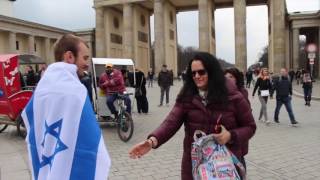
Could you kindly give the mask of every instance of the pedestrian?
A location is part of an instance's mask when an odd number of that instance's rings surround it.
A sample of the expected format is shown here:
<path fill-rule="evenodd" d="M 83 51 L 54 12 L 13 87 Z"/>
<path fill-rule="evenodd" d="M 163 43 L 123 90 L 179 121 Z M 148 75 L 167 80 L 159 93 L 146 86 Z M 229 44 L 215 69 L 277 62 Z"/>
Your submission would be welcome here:
<path fill-rule="evenodd" d="M 186 77 L 187 67 L 182 71 L 181 78 L 182 76 L 183 84 L 186 80 Z"/>
<path fill-rule="evenodd" d="M 84 71 L 83 75 L 81 77 L 80 75 L 80 80 L 81 82 L 86 88 L 88 92 L 88 94 L 90 101 L 92 104 L 93 106 L 93 100 L 92 85 L 92 81 L 91 77 L 87 71 Z"/>
<path fill-rule="evenodd" d="M 186 81 L 181 90 L 178 96 L 175 104 L 172 110 L 159 127 L 148 136 L 147 140 L 143 141 L 132 148 L 129 153 L 131 158 L 139 158 L 146 154 L 152 149 L 156 149 L 168 141 L 180 128 L 184 123 L 184 127 L 185 132 L 183 148 L 183 156 L 181 166 L 181 180 L 193 180 L 192 172 L 191 153 L 192 143 L 195 141 L 193 137 L 196 130 L 200 130 L 208 134 L 212 134 L 220 145 L 226 145 L 231 152 L 235 154 L 245 166 L 244 156 L 248 153 L 248 141 L 255 134 L 256 126 L 248 103 L 232 82 L 224 77 L 223 71 L 217 59 L 209 53 L 198 52 L 189 63 L 186 77 Z M 218 124 L 217 119 L 221 115 L 221 132 L 218 134 L 213 134 L 215 127 Z"/>
<path fill-rule="evenodd" d="M 252 79 L 252 83 L 254 87 L 260 74 L 260 69 L 255 69 L 253 72 Z"/>
<path fill-rule="evenodd" d="M 297 69 L 295 76 L 297 84 L 298 85 L 299 85 L 301 81 L 302 71 L 305 71 L 303 69 L 301 70 Z"/>
<path fill-rule="evenodd" d="M 171 85 L 172 87 L 174 84 L 174 75 L 173 70 L 169 70 L 170 75 Z"/>
<path fill-rule="evenodd" d="M 246 88 L 250 88 L 251 83 L 253 76 L 252 78 L 252 74 L 253 74 L 251 70 L 248 70 L 246 73 Z"/>
<path fill-rule="evenodd" d="M 246 99 L 250 105 L 250 102 L 248 96 L 248 91 L 245 89 L 244 84 L 244 77 L 242 73 L 236 68 L 229 68 L 224 71 L 225 76 L 231 80 L 233 82 L 234 82 L 238 89 L 241 93 Z"/>
<path fill-rule="evenodd" d="M 311 106 L 311 102 L 312 92 L 313 85 L 311 75 L 309 71 L 307 70 L 306 70 L 302 72 L 303 82 L 302 80 L 303 85 L 302 86 L 304 93 L 305 105 L 307 106 Z"/>
<path fill-rule="evenodd" d="M 273 85 L 273 89 L 276 93 L 276 106 L 274 116 L 274 121 L 277 123 L 279 123 L 279 113 L 282 105 L 284 104 L 289 115 L 290 120 L 292 125 L 298 124 L 298 122 L 296 121 L 293 113 L 291 101 L 292 101 L 292 84 L 290 80 L 290 78 L 286 69 L 285 68 L 281 68 L 280 73 L 280 77 L 274 81 Z M 271 98 L 273 95 L 273 90 L 271 93 Z"/>
<path fill-rule="evenodd" d="M 142 113 L 148 113 L 148 101 L 146 95 L 147 94 L 146 87 L 146 79 L 144 73 L 137 68 L 135 72 L 136 72 L 136 86 L 135 88 L 137 93 L 135 93 L 135 96 L 137 104 L 137 109 L 139 114 Z"/>
<path fill-rule="evenodd" d="M 44 75 L 45 69 L 46 71 L 47 65 L 45 64 L 40 64 L 39 67 L 40 68 L 38 72 L 35 74 L 37 74 L 36 77 L 36 82 L 38 83 L 43 75 Z"/>
<path fill-rule="evenodd" d="M 257 81 L 255 84 L 254 89 L 252 95 L 254 97 L 257 90 L 258 90 L 258 95 L 261 106 L 258 120 L 261 120 L 262 116 L 264 116 L 264 122 L 267 124 L 271 123 L 270 122 L 268 118 L 267 112 L 267 108 L 268 96 L 272 95 L 270 93 L 272 89 L 272 87 L 271 80 L 269 76 L 269 72 L 267 68 L 263 68 L 260 73 L 260 75 L 257 79 Z"/>
<path fill-rule="evenodd" d="M 172 84 L 172 76 L 170 72 L 168 71 L 167 66 L 168 65 L 164 65 L 163 64 L 162 69 L 159 73 L 158 78 L 158 84 L 161 90 L 160 101 L 159 107 L 161 107 L 163 105 L 164 95 L 166 95 L 166 105 L 169 106 L 169 95 L 170 87 Z"/>
<path fill-rule="evenodd" d="M 83 72 L 87 70 L 89 66 L 89 50 L 85 42 L 80 38 L 71 34 L 67 34 L 58 40 L 54 47 L 55 62 L 49 66 L 44 75 L 39 82 L 32 97 L 23 111 L 22 116 L 28 134 L 26 140 L 29 154 L 32 179 L 38 180 L 61 179 L 81 179 L 85 180 L 100 179 L 107 179 L 110 166 L 110 159 L 104 141 L 103 137 L 94 112 L 90 102 L 86 88 L 80 83 L 79 76 L 83 76 Z"/>
<path fill-rule="evenodd" d="M 26 86 L 35 86 L 37 82 L 36 80 L 36 76 L 35 71 L 34 71 L 32 66 L 30 65 L 29 65 L 25 67 L 25 72 Z"/>
<path fill-rule="evenodd" d="M 152 68 L 150 68 L 147 75 L 148 83 L 148 87 L 153 87 L 154 76 L 154 72 Z"/>
<path fill-rule="evenodd" d="M 295 77 L 295 73 L 296 74 L 294 70 L 292 69 L 291 69 L 288 74 L 289 74 L 289 78 L 291 83 L 292 83 Z"/>

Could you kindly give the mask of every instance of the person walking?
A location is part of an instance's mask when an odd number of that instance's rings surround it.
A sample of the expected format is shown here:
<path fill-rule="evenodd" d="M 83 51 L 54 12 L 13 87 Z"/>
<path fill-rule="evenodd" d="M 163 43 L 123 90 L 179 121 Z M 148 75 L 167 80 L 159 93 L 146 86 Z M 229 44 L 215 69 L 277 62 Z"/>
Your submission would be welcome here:
<path fill-rule="evenodd" d="M 254 97 L 257 90 L 258 90 L 258 95 L 261 106 L 258 120 L 261 120 L 262 116 L 264 116 L 264 122 L 267 124 L 271 123 L 270 122 L 268 118 L 267 112 L 267 108 L 268 96 L 272 95 L 269 93 L 272 91 L 272 87 L 271 80 L 269 76 L 269 72 L 267 68 L 263 68 L 260 73 L 260 75 L 257 80 L 255 84 L 254 89 L 252 95 Z"/>
<path fill-rule="evenodd" d="M 164 95 L 166 95 L 166 105 L 169 106 L 169 95 L 170 87 L 172 83 L 172 76 L 170 72 L 168 71 L 167 66 L 168 65 L 164 65 L 163 64 L 162 69 L 159 73 L 158 78 L 158 84 L 161 90 L 160 101 L 159 107 L 161 107 L 163 105 Z"/>
<path fill-rule="evenodd" d="M 244 97 L 245 97 L 249 104 L 250 104 L 250 102 L 248 96 L 248 92 L 246 88 L 244 86 L 244 77 L 242 73 L 236 68 L 229 68 L 224 71 L 225 77 L 229 78 L 232 82 L 234 82 L 238 89 Z"/>
<path fill-rule="evenodd" d="M 304 93 L 305 105 L 307 106 L 311 106 L 311 101 L 312 91 L 313 85 L 311 75 L 308 70 L 304 71 L 303 70 L 302 77 L 303 77 L 302 80 L 303 85 L 302 86 Z"/>
<path fill-rule="evenodd" d="M 302 73 L 304 70 L 303 69 L 301 70 L 297 69 L 295 76 L 297 84 L 298 86 L 300 84 L 301 80 Z"/>
<path fill-rule="evenodd" d="M 209 53 L 198 52 L 189 63 L 186 76 L 186 81 L 181 90 L 171 111 L 160 126 L 155 130 L 143 141 L 134 146 L 129 152 L 130 158 L 139 158 L 146 154 L 152 149 L 156 149 L 168 141 L 180 128 L 184 123 L 184 127 L 185 132 L 183 148 L 183 155 L 181 165 L 181 180 L 192 180 L 192 169 L 191 150 L 194 139 L 193 137 L 196 130 L 200 130 L 208 134 L 212 134 L 220 145 L 226 145 L 231 152 L 245 165 L 245 161 L 244 157 L 248 152 L 248 144 L 249 140 L 255 133 L 256 127 L 249 104 L 237 89 L 234 83 L 224 77 L 223 71 L 217 59 Z M 213 135 L 214 130 L 217 125 L 221 125 L 221 132 Z M 218 122 L 219 116 L 221 118 Z"/>
<path fill-rule="evenodd" d="M 152 68 L 150 68 L 147 75 L 148 83 L 148 87 L 153 87 L 154 73 Z"/>
<path fill-rule="evenodd" d="M 293 113 L 291 101 L 292 101 L 292 84 L 290 78 L 286 69 L 284 68 L 283 67 L 280 71 L 280 77 L 275 80 L 274 79 L 273 88 L 274 91 L 271 92 L 271 97 L 273 97 L 273 93 L 275 90 L 276 94 L 276 106 L 274 116 L 274 121 L 277 123 L 279 123 L 279 113 L 282 106 L 284 104 L 289 115 L 290 120 L 292 125 L 295 125 L 299 123 L 296 121 Z"/>
<path fill-rule="evenodd" d="M 26 85 L 29 86 L 36 86 L 36 82 L 37 83 L 35 71 L 34 71 L 32 66 L 30 65 L 26 66 L 25 69 Z"/>
<path fill-rule="evenodd" d="M 93 94 L 92 90 L 93 90 L 92 86 L 92 82 L 91 75 L 86 71 L 84 71 L 83 75 L 78 78 L 80 78 L 80 82 L 85 86 L 88 92 L 88 95 L 91 103 L 93 106 Z"/>
<path fill-rule="evenodd" d="M 148 113 L 148 101 L 146 95 L 147 94 L 146 87 L 146 79 L 144 73 L 138 69 L 136 69 L 136 83 L 137 83 L 135 88 L 136 88 L 135 98 L 136 98 L 137 105 L 137 109 L 139 114 L 142 113 Z"/>
<path fill-rule="evenodd" d="M 253 76 L 252 78 L 253 74 L 254 73 L 250 70 L 249 69 L 246 73 L 246 88 L 250 88 L 250 87 L 252 80 Z"/>
<path fill-rule="evenodd" d="M 288 74 L 289 74 L 289 79 L 291 83 L 292 83 L 295 77 L 295 73 L 296 74 L 294 70 L 292 69 L 291 69 Z"/>

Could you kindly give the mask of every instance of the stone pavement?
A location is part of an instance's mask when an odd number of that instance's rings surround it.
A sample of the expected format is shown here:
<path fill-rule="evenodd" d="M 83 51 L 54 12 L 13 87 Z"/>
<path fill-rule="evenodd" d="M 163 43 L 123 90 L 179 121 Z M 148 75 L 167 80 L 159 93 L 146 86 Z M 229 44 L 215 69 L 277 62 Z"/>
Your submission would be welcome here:
<path fill-rule="evenodd" d="M 315 180 L 320 179 L 320 129 L 319 108 L 320 102 L 313 102 L 312 107 L 305 107 L 302 99 L 294 96 L 293 101 L 293 107 L 296 118 L 300 123 L 300 127 L 293 127 L 289 126 L 289 119 L 284 107 L 281 111 L 279 120 L 280 124 L 271 124 L 267 126 L 257 121 L 257 131 L 255 136 L 250 142 L 250 146 L 249 153 L 246 157 L 248 169 L 248 180 Z M 159 87 L 148 88 L 148 98 L 150 105 L 150 113 L 147 115 L 140 115 L 134 114 L 135 131 L 133 137 L 129 142 L 125 143 L 119 140 L 115 128 L 109 127 L 103 127 L 103 132 L 108 149 L 112 159 L 112 167 L 109 180 L 151 180 L 155 179 L 176 180 L 180 180 L 180 165 L 182 153 L 182 144 L 184 133 L 182 128 L 173 138 L 160 148 L 151 152 L 147 155 L 139 160 L 131 160 L 128 156 L 129 149 L 135 144 L 145 139 L 149 132 L 158 126 L 169 112 L 173 104 L 173 100 L 182 84 L 175 81 L 175 85 L 171 91 L 171 107 L 156 107 L 159 103 Z M 16 131 L 13 127 L 0 134 L 0 180 L 30 180 L 30 175 L 28 168 L 28 161 L 26 147 L 24 141 L 20 138 L 16 136 Z M 260 106 L 257 96 L 251 100 L 254 116 L 257 117 Z M 275 100 L 270 100 L 268 106 L 268 110 L 269 118 L 272 120 L 275 105 Z"/>

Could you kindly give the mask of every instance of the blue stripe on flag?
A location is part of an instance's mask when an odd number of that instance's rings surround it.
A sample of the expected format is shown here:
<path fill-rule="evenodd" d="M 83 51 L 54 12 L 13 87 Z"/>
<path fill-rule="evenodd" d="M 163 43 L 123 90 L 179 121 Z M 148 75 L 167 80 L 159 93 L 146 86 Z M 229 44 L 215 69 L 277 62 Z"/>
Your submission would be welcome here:
<path fill-rule="evenodd" d="M 30 128 L 28 136 L 29 138 L 29 145 L 32 161 L 32 166 L 34 177 L 37 180 L 38 178 L 40 166 L 40 162 L 37 150 L 35 134 L 34 120 L 33 103 L 34 97 L 32 96 L 25 109 L 26 114 L 28 119 Z"/>
<path fill-rule="evenodd" d="M 70 180 L 91 180 L 95 179 L 96 162 L 97 158 L 97 153 L 101 136 L 101 131 L 92 108 L 92 105 L 88 96 L 87 97 L 83 109 L 80 121 L 77 140 L 74 155 L 72 167 L 70 176 Z"/>

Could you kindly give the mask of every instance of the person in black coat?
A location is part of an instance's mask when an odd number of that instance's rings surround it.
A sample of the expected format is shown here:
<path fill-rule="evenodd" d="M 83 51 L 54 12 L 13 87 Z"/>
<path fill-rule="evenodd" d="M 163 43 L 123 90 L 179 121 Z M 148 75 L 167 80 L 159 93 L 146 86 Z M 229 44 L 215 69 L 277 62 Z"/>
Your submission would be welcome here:
<path fill-rule="evenodd" d="M 85 86 L 88 92 L 88 95 L 92 104 L 93 104 L 92 89 L 92 83 L 91 76 L 87 73 L 89 72 L 84 72 L 84 76 L 80 77 L 80 79 L 81 83 Z"/>
<path fill-rule="evenodd" d="M 148 101 L 146 95 L 147 94 L 146 89 L 146 80 L 145 76 L 143 72 L 137 69 L 136 72 L 136 87 L 135 85 L 136 91 L 141 91 L 141 93 L 136 93 L 135 96 L 137 103 L 137 109 L 139 114 L 142 113 L 148 113 Z"/>
<path fill-rule="evenodd" d="M 26 66 L 25 70 L 26 72 L 25 77 L 26 75 L 26 85 L 29 86 L 35 86 L 37 82 L 36 80 L 36 76 L 35 71 L 34 71 L 32 66 L 31 65 L 27 65 L 29 66 Z"/>
<path fill-rule="evenodd" d="M 246 73 L 246 88 L 250 88 L 251 83 L 253 76 L 252 78 L 253 72 L 250 70 L 249 69 Z"/>

